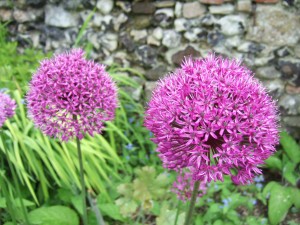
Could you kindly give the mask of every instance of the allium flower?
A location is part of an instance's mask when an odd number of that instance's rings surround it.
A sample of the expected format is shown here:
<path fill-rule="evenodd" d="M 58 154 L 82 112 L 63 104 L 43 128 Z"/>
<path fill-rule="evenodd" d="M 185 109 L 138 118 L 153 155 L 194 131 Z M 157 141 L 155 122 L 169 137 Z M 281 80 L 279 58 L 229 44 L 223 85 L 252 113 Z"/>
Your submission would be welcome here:
<path fill-rule="evenodd" d="M 183 168 L 189 168 L 193 175 L 193 179 L 207 182 L 219 180 L 223 181 L 223 174 L 230 175 L 235 184 L 245 184 L 252 181 L 255 174 L 260 174 L 261 170 L 257 167 L 275 151 L 275 146 L 278 142 L 278 118 L 276 106 L 261 84 L 252 75 L 250 71 L 234 60 L 223 59 L 212 54 L 205 59 L 186 59 L 180 68 L 159 82 L 158 86 L 154 91 L 146 112 L 145 125 L 155 135 L 154 142 L 158 144 L 158 151 L 165 167 L 176 170 Z"/>
<path fill-rule="evenodd" d="M 36 126 L 40 128 L 45 134 L 54 137 L 60 137 L 65 141 L 76 136 L 81 139 L 86 132 L 91 135 L 95 132 L 100 134 L 103 127 L 103 122 L 114 119 L 115 109 L 117 105 L 117 93 L 115 84 L 105 70 L 105 66 L 91 61 L 84 60 L 84 52 L 79 49 L 64 54 L 56 55 L 54 58 L 42 61 L 39 69 L 34 75 L 30 84 L 30 89 L 27 96 L 29 115 L 33 120 Z"/>
<path fill-rule="evenodd" d="M 16 105 L 15 101 L 11 99 L 8 95 L 0 92 L 0 127 L 2 127 L 7 118 L 9 118 L 13 116 L 15 112 Z"/>
<path fill-rule="evenodd" d="M 179 172 L 179 173 L 176 180 L 173 184 L 173 186 L 172 191 L 177 194 L 178 198 L 183 201 L 190 200 L 193 192 L 195 180 L 193 179 L 192 174 L 190 171 L 186 171 L 185 169 L 181 169 Z M 200 197 L 204 195 L 206 193 L 207 185 L 203 180 L 200 184 L 197 194 L 198 197 Z"/>

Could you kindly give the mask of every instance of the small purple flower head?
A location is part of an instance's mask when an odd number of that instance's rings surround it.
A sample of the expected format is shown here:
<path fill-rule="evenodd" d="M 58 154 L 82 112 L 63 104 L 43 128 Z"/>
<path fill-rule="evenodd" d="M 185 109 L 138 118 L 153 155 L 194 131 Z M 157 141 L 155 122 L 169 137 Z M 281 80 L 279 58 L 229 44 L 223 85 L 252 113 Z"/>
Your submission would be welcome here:
<path fill-rule="evenodd" d="M 16 105 L 15 101 L 11 99 L 8 95 L 0 92 L 0 127 L 2 127 L 7 118 L 9 118 L 13 116 L 15 112 L 16 106 Z"/>
<path fill-rule="evenodd" d="M 245 184 L 252 181 L 255 174 L 261 174 L 259 167 L 274 151 L 279 139 L 278 132 L 278 112 L 274 102 L 257 79 L 253 78 L 251 71 L 241 65 L 238 61 L 225 59 L 211 55 L 204 59 L 186 59 L 180 68 L 159 82 L 158 86 L 154 91 L 146 112 L 145 125 L 154 135 L 153 141 L 158 144 L 158 151 L 165 167 L 176 170 L 184 168 L 189 168 L 193 175 L 193 179 L 207 182 L 219 180 L 223 181 L 223 174 L 230 175 L 235 184 Z"/>
<path fill-rule="evenodd" d="M 85 59 L 83 50 L 77 49 L 68 53 L 57 55 L 53 58 L 42 61 L 39 69 L 34 75 L 30 84 L 30 88 L 27 97 L 29 115 L 33 120 L 36 126 L 40 128 L 45 134 L 54 137 L 60 137 L 64 141 L 74 137 L 81 139 L 86 132 L 93 136 L 93 132 L 101 133 L 104 121 L 108 121 L 113 119 L 115 114 L 115 109 L 117 105 L 117 89 L 115 84 L 105 70 L 105 66 Z"/>
<path fill-rule="evenodd" d="M 179 172 L 179 173 L 176 180 L 173 184 L 173 188 L 171 189 L 176 195 L 177 193 L 178 198 L 183 201 L 190 200 L 194 189 L 194 186 L 195 180 L 194 180 L 191 172 L 185 169 L 181 169 Z M 206 192 L 207 188 L 207 184 L 203 181 L 201 181 L 198 191 L 197 196 L 199 197 L 203 196 Z"/>

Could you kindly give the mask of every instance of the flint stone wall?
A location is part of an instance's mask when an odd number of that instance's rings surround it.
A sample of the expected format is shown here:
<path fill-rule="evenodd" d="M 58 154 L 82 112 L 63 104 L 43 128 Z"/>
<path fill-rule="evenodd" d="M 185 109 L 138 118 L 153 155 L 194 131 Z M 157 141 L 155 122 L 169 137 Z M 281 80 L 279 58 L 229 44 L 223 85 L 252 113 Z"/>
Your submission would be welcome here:
<path fill-rule="evenodd" d="M 108 65 L 116 63 L 137 69 L 145 75 L 147 82 L 141 82 L 141 87 L 145 87 L 146 94 L 149 98 L 156 81 L 181 63 L 184 56 L 191 55 L 195 57 L 205 56 L 212 51 L 225 56 L 239 58 L 251 69 L 255 72 L 255 76 L 261 80 L 274 98 L 278 100 L 280 108 L 283 127 L 287 127 L 299 137 L 300 129 L 300 0 L 197 0 L 175 1 L 171 0 L 149 1 L 89 0 L 14 0 L 0 0 L 0 21 L 5 22 L 9 21 L 9 39 L 19 41 L 20 53 L 25 47 L 32 46 L 47 51 L 61 52 L 74 46 L 75 41 L 80 29 L 89 16 L 93 14 L 82 36 L 82 43 L 89 43 L 92 58 Z M 140 101 L 142 88 L 132 92 L 135 99 Z"/>

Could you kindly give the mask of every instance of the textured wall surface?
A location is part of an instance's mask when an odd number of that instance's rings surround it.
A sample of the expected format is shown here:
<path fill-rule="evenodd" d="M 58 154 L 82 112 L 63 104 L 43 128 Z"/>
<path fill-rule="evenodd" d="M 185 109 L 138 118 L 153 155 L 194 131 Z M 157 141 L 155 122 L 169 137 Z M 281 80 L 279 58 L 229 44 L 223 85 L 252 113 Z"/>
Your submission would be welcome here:
<path fill-rule="evenodd" d="M 149 95 L 157 80 L 178 65 L 186 54 L 196 57 L 205 56 L 212 51 L 226 56 L 240 58 L 246 64 L 265 85 L 275 99 L 278 99 L 283 123 L 299 135 L 300 123 L 300 0 L 294 0 L 205 0 L 175 1 L 171 0 L 151 1 L 83 0 L 67 0 L 63 1 L 55 0 L 0 0 L 0 21 L 9 22 L 10 39 L 19 41 L 21 51 L 28 46 L 32 46 L 48 51 L 60 52 L 72 48 L 81 27 L 90 14 L 94 13 L 82 37 L 82 43 L 89 43 L 92 58 L 107 64 L 117 63 L 138 69 L 147 77 L 147 82 L 143 85 Z M 134 91 L 134 98 L 139 99 L 140 91 Z"/>

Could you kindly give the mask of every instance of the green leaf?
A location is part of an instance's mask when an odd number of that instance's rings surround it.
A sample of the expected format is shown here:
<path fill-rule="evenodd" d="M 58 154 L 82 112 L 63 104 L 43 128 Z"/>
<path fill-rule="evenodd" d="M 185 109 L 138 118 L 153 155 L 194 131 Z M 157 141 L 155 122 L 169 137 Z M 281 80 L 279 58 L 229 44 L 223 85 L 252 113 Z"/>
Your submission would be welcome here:
<path fill-rule="evenodd" d="M 66 203 L 71 203 L 71 200 L 72 196 L 73 196 L 71 191 L 67 189 L 61 188 L 59 189 L 58 190 L 57 197 L 61 200 Z"/>
<path fill-rule="evenodd" d="M 285 132 L 281 132 L 280 137 L 281 137 L 280 140 L 281 145 L 282 145 L 285 152 L 291 160 L 295 163 L 299 163 L 300 161 L 300 147 L 294 139 L 294 138 Z"/>
<path fill-rule="evenodd" d="M 36 209 L 30 212 L 28 216 L 29 216 L 30 223 L 34 225 L 55 225 L 53 224 L 62 225 L 79 225 L 79 220 L 77 214 L 71 209 L 67 207 L 63 206 L 53 206 L 51 207 L 44 207 Z"/>
<path fill-rule="evenodd" d="M 296 164 L 295 164 L 291 162 L 287 162 L 284 167 L 283 170 L 283 177 L 289 182 L 294 185 L 295 185 L 297 180 L 297 176 L 293 173 L 295 173 L 295 170 Z"/>
<path fill-rule="evenodd" d="M 249 202 L 249 198 L 241 195 L 242 194 L 236 193 L 232 193 L 229 198 L 229 201 L 228 205 L 229 205 L 228 207 L 224 207 L 223 210 L 224 213 L 227 213 L 228 210 L 231 210 L 237 208 L 239 206 L 244 205 L 242 206 L 247 206 L 248 202 Z"/>
<path fill-rule="evenodd" d="M 274 186 L 271 190 L 270 198 L 268 206 L 268 213 L 269 219 L 272 225 L 275 225 L 281 222 L 285 217 L 289 209 L 292 205 L 293 204 L 292 195 L 289 188 L 281 187 L 283 186 L 277 185 L 279 186 Z"/>
<path fill-rule="evenodd" d="M 102 214 L 105 216 L 105 215 L 115 220 L 122 221 L 124 221 L 124 218 L 121 216 L 120 211 L 117 205 L 111 203 L 108 203 L 104 204 L 98 204 L 98 206 Z"/>
<path fill-rule="evenodd" d="M 35 206 L 35 203 L 31 201 L 24 199 L 22 199 L 23 203 L 25 207 Z M 20 198 L 17 198 L 13 200 L 13 202 L 14 206 L 18 207 L 22 207 L 21 206 Z"/>
<path fill-rule="evenodd" d="M 195 221 L 195 225 L 204 225 L 203 218 L 202 216 L 198 215 L 197 214 Z"/>
<path fill-rule="evenodd" d="M 82 196 L 80 195 L 76 196 L 72 196 L 71 199 L 72 204 L 77 211 L 78 211 L 80 215 L 83 215 L 83 210 L 82 203 L 83 205 L 82 200 Z"/>
<path fill-rule="evenodd" d="M 5 223 L 3 224 L 5 225 L 16 225 L 12 222 L 7 222 Z"/>
<path fill-rule="evenodd" d="M 6 208 L 6 199 L 4 197 L 0 197 L 0 208 Z"/>
<path fill-rule="evenodd" d="M 273 169 L 281 171 L 282 169 L 282 163 L 280 159 L 275 156 L 271 156 L 264 162 L 266 162 L 266 166 L 271 169 Z"/>
<path fill-rule="evenodd" d="M 120 212 L 124 217 L 128 217 L 136 211 L 138 207 L 137 203 L 134 200 L 126 198 L 120 198 L 115 201 L 115 202 L 118 207 L 119 205 L 120 211 Z"/>
<path fill-rule="evenodd" d="M 259 222 L 257 218 L 252 216 L 250 216 L 246 218 L 246 224 L 249 225 L 255 225 L 259 224 Z"/>
<path fill-rule="evenodd" d="M 263 190 L 262 195 L 262 196 L 264 199 L 269 198 L 267 197 L 271 194 L 271 190 L 276 186 L 280 186 L 277 182 L 273 181 L 272 181 L 268 183 Z"/>
<path fill-rule="evenodd" d="M 124 183 L 125 184 L 120 184 L 117 188 L 117 192 L 122 195 L 124 195 L 124 197 L 131 198 L 132 198 L 133 191 L 132 184 L 128 184 Z"/>
<path fill-rule="evenodd" d="M 240 220 L 239 215 L 235 210 L 230 210 L 226 215 L 229 220 L 230 220 L 235 224 L 240 224 Z"/>
<path fill-rule="evenodd" d="M 215 203 L 211 205 L 210 206 L 206 212 L 203 217 L 204 222 L 208 222 L 218 218 L 222 215 L 220 215 L 222 212 L 221 205 L 217 203 Z"/>
<path fill-rule="evenodd" d="M 160 203 L 156 201 L 154 201 L 153 204 L 153 206 L 151 210 L 150 209 L 151 213 L 152 213 L 157 216 L 160 214 L 161 207 L 161 203 Z"/>
<path fill-rule="evenodd" d="M 212 224 L 215 225 L 223 225 L 224 224 L 222 220 L 217 220 Z"/>
<path fill-rule="evenodd" d="M 296 188 L 292 188 L 290 187 L 292 195 L 293 204 L 294 204 L 296 208 L 300 209 L 300 190 Z"/>
<path fill-rule="evenodd" d="M 177 211 L 177 209 L 171 210 L 167 209 L 166 207 L 162 207 L 160 216 L 156 218 L 156 225 L 173 225 L 175 222 Z M 179 214 L 177 222 L 177 225 L 183 225 L 184 223 L 185 218 L 185 214 L 184 212 Z"/>

